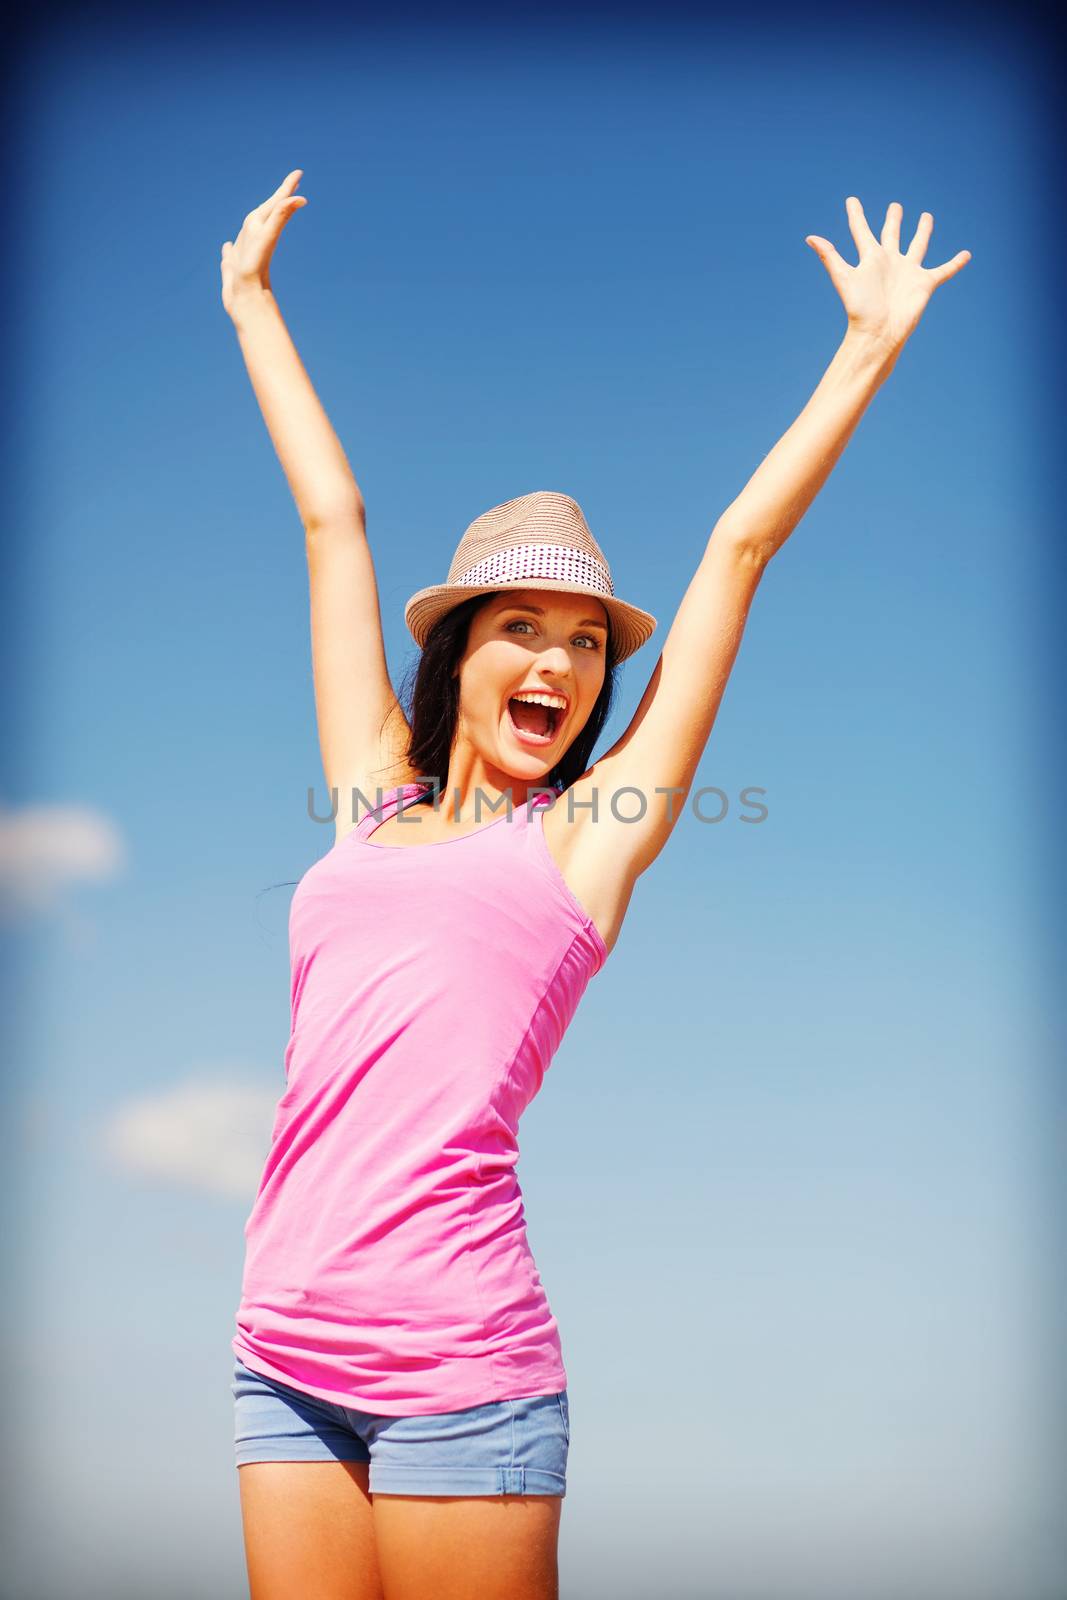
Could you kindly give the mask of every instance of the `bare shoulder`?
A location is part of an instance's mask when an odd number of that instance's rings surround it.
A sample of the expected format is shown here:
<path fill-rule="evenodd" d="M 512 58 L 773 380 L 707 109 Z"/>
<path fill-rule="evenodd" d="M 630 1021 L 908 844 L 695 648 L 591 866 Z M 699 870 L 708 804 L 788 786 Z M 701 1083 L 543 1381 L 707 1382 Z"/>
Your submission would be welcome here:
<path fill-rule="evenodd" d="M 581 802 L 589 798 L 584 791 L 591 774 L 585 774 L 550 806 L 544 808 L 542 820 L 545 842 L 568 888 L 593 921 L 610 953 L 617 941 L 639 871 L 635 864 L 612 841 L 609 830 L 598 826 L 599 819 Z"/>
<path fill-rule="evenodd" d="M 335 842 L 339 842 L 353 828 L 393 789 L 420 781 L 424 775 L 415 772 L 407 761 L 402 759 L 387 767 L 380 767 L 372 771 L 348 774 L 337 786 L 335 825 L 336 835 Z"/>

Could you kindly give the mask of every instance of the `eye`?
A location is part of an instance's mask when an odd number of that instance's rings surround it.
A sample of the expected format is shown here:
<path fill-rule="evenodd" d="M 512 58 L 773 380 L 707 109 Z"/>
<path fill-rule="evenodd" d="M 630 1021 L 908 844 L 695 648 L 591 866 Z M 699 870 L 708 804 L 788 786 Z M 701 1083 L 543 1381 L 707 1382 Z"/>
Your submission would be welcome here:
<path fill-rule="evenodd" d="M 516 619 L 504 625 L 503 631 L 507 632 L 513 629 L 517 626 L 524 626 L 532 628 L 534 625 L 527 619 Z M 600 649 L 600 642 L 595 636 L 589 635 L 578 635 L 577 638 L 586 640 L 595 652 Z"/>

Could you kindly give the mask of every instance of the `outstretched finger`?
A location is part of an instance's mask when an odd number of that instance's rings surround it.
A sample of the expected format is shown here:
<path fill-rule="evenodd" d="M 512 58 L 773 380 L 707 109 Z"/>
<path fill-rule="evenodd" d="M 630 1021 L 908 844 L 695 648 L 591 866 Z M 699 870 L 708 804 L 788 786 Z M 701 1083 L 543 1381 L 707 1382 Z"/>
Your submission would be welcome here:
<path fill-rule="evenodd" d="M 268 221 L 272 224 L 276 223 L 278 233 L 295 212 L 307 204 L 307 197 L 301 196 L 296 196 L 279 202 Z"/>
<path fill-rule="evenodd" d="M 939 267 L 930 270 L 934 278 L 934 288 L 938 287 L 941 283 L 952 277 L 972 259 L 971 252 L 964 250 L 959 252 L 948 262 Z"/>
<path fill-rule="evenodd" d="M 934 221 L 931 213 L 924 211 L 920 216 L 915 233 L 906 253 L 908 259 L 919 265 L 923 262 L 932 232 Z"/>
<path fill-rule="evenodd" d="M 298 184 L 302 175 L 302 169 L 293 169 L 287 176 L 272 195 L 257 209 L 261 221 L 268 221 L 276 207 L 290 195 Z"/>
<path fill-rule="evenodd" d="M 872 249 L 877 247 L 878 243 L 867 222 L 861 203 L 857 197 L 851 196 L 846 199 L 846 208 L 850 230 L 856 247 L 861 259 Z"/>
<path fill-rule="evenodd" d="M 903 208 L 900 202 L 892 202 L 887 209 L 886 217 L 881 233 L 881 243 L 884 248 L 892 248 L 899 251 L 900 235 L 900 230 L 903 214 Z"/>
<path fill-rule="evenodd" d="M 827 271 L 836 289 L 841 292 L 847 278 L 847 274 L 852 270 L 839 254 L 831 243 L 820 236 L 807 236 L 806 242 L 819 257 Z"/>
<path fill-rule="evenodd" d="M 868 222 L 864 215 L 864 210 L 854 194 L 849 196 L 845 203 L 845 209 L 848 213 L 848 226 L 861 259 L 868 253 L 878 247 L 878 241 L 872 233 Z"/>

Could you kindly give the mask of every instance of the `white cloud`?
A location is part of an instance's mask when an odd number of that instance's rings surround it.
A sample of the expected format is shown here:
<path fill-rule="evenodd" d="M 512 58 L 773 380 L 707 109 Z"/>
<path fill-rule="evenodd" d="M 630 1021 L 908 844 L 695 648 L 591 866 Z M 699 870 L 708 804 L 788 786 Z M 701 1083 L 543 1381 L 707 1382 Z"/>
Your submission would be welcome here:
<path fill-rule="evenodd" d="M 125 863 L 125 848 L 118 830 L 109 818 L 91 808 L 57 804 L 44 804 L 10 808 L 0 807 L 0 914 L 9 917 L 63 908 L 63 895 L 70 885 L 82 882 L 102 882 L 113 878 Z"/>
<path fill-rule="evenodd" d="M 275 1112 L 285 1085 L 272 1088 L 225 1078 L 216 1072 L 195 1074 L 169 1088 L 132 1099 L 118 1106 L 100 1128 L 99 1153 L 114 1169 L 151 1181 L 162 1181 L 203 1192 L 248 1200 L 254 1198 L 268 1150 Z"/>

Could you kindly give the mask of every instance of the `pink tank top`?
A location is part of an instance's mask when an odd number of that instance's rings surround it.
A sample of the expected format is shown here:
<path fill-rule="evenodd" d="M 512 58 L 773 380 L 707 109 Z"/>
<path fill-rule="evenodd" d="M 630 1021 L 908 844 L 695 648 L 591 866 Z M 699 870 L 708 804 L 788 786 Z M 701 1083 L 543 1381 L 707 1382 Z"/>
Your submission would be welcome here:
<path fill-rule="evenodd" d="M 285 1054 L 286 1088 L 278 1104 L 266 1163 L 245 1229 L 246 1255 L 233 1351 L 249 1369 L 337 1404 L 386 1415 L 427 1414 L 557 1391 L 567 1386 L 558 1330 L 528 1244 L 516 1167 L 518 1126 L 586 990 L 609 953 L 598 930 L 566 884 L 543 836 L 544 794 L 458 838 L 424 845 L 375 845 L 372 831 L 428 788 L 414 783 L 395 789 L 306 872 L 294 892 L 290 909 L 291 1035 Z"/>

